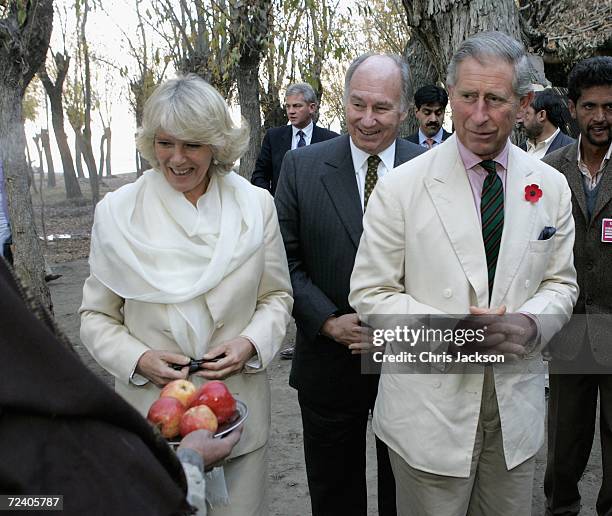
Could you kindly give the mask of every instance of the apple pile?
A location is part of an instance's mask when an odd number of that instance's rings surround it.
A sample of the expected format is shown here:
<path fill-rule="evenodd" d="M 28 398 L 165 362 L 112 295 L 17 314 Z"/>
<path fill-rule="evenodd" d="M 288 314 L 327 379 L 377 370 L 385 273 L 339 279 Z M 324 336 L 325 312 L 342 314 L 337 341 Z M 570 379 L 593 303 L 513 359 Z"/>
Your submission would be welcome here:
<path fill-rule="evenodd" d="M 219 426 L 232 420 L 236 410 L 236 401 L 224 383 L 220 381 L 211 381 L 204 384 L 198 389 L 189 380 L 179 379 L 169 383 L 162 389 L 159 399 L 152 404 L 148 412 L 147 419 L 159 430 L 163 437 L 170 439 L 179 435 L 184 436 L 198 429 L 205 429 L 214 434 Z"/>

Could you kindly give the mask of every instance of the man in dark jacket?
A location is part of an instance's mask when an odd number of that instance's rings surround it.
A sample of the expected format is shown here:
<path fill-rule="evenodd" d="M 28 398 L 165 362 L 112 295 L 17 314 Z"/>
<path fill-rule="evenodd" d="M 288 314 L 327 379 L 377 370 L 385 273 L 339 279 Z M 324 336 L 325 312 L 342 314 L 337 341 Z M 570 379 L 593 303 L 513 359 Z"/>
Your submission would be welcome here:
<path fill-rule="evenodd" d="M 313 116 L 317 110 L 317 102 L 315 93 L 311 86 L 305 83 L 297 83 L 288 87 L 285 98 L 285 107 L 290 124 L 283 126 L 269 129 L 265 134 L 260 152 L 250 181 L 255 185 L 267 189 L 274 195 L 279 176 L 283 158 L 287 151 L 337 137 L 337 133 L 318 126 L 314 123 Z"/>
<path fill-rule="evenodd" d="M 532 102 L 522 114 L 522 124 L 529 139 L 520 147 L 539 159 L 561 148 L 576 141 L 561 131 L 561 126 L 563 125 L 562 112 L 564 108 L 560 97 L 551 91 L 541 91 L 536 93 Z"/>
<path fill-rule="evenodd" d="M 544 488 L 547 502 L 547 515 L 578 515 L 580 510 L 578 483 L 585 469 L 593 443 L 598 397 L 600 404 L 600 418 L 603 477 L 597 503 L 597 514 L 604 515 L 612 514 L 612 348 L 611 343 L 612 325 L 612 167 L 610 160 L 612 149 L 612 57 L 589 58 L 578 63 L 569 75 L 568 83 L 571 112 L 580 129 L 579 141 L 550 154 L 543 160 L 564 174 L 572 191 L 573 216 L 575 221 L 574 257 L 580 293 L 570 322 L 548 346 L 551 354 L 547 465 Z"/>

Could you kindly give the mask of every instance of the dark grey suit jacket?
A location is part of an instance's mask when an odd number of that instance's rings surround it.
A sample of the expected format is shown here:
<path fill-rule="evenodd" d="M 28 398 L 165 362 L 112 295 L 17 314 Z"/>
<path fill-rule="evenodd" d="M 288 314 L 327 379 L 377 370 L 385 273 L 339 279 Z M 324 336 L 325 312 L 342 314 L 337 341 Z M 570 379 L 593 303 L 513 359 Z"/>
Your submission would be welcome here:
<path fill-rule="evenodd" d="M 604 365 L 612 365 L 612 243 L 602 243 L 602 218 L 612 218 L 612 159 L 608 162 L 602 176 L 595 208 L 590 221 L 588 217 L 586 199 L 582 176 L 577 164 L 578 141 L 548 155 L 542 160 L 564 174 L 572 191 L 573 214 L 576 230 L 575 234 L 574 259 L 580 291 L 572 320 L 556 337 L 548 346 L 554 358 L 571 359 L 577 355 L 584 340 L 585 329 L 587 330 L 592 353 L 597 362 Z"/>
<path fill-rule="evenodd" d="M 292 139 L 292 125 L 280 126 L 266 131 L 251 179 L 252 184 L 268 190 L 274 195 L 276 188 L 284 155 L 291 149 Z M 320 127 L 315 124 L 313 130 L 310 144 L 321 142 L 339 136 L 335 132 Z"/>
<path fill-rule="evenodd" d="M 406 138 L 407 141 L 420 145 L 419 140 L 419 135 L 418 131 L 407 137 Z M 447 132 L 444 128 L 443 131 L 442 141 L 444 141 L 449 137 L 450 137 L 452 133 Z"/>
<path fill-rule="evenodd" d="M 288 152 L 284 159 L 275 198 L 281 231 L 286 249 L 294 294 L 293 314 L 298 330 L 289 384 L 298 389 L 301 395 L 332 406 L 369 403 L 368 395 L 376 389 L 377 375 L 360 375 L 360 355 L 352 355 L 346 347 L 319 334 L 320 329 L 326 319 L 333 314 L 339 315 L 354 312 L 348 302 L 351 274 L 357 249 L 362 233 L 362 210 L 350 148 L 348 134 L 331 140 Z M 424 152 L 422 148 L 399 138 L 396 142 L 396 166 Z"/>
<path fill-rule="evenodd" d="M 571 144 L 575 142 L 576 140 L 567 135 L 561 131 L 558 134 L 551 143 L 550 147 L 546 150 L 545 156 L 547 156 L 553 152 L 559 149 Z M 527 150 L 527 143 L 523 142 L 520 146 L 521 149 L 525 151 Z"/>

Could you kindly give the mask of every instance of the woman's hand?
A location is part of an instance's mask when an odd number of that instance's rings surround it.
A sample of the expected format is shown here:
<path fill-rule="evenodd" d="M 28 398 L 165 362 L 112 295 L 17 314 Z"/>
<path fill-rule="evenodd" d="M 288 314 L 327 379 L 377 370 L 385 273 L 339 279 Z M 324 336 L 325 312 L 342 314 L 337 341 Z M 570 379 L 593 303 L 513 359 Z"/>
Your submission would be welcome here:
<path fill-rule="evenodd" d="M 209 380 L 222 380 L 234 374 L 240 373 L 243 369 L 247 361 L 257 353 L 252 343 L 247 339 L 243 337 L 238 337 L 224 342 L 203 356 L 206 359 L 211 359 L 219 356 L 225 354 L 225 356 L 216 362 L 205 362 L 200 366 L 201 368 L 195 375 L 204 377 Z"/>
<path fill-rule="evenodd" d="M 179 354 L 166 351 L 150 350 L 144 353 L 140 358 L 137 364 L 135 372 L 145 377 L 158 387 L 162 388 L 168 383 L 173 380 L 186 378 L 188 374 L 188 367 L 177 370 L 173 369 L 170 364 L 183 364 L 188 365 L 190 361 L 189 357 Z"/>
<path fill-rule="evenodd" d="M 178 449 L 182 449 L 187 448 L 195 450 L 203 459 L 206 472 L 218 465 L 222 464 L 224 459 L 229 455 L 241 436 L 243 428 L 241 426 L 228 434 L 222 438 L 214 438 L 209 431 L 201 429 L 190 433 L 182 439 Z"/>

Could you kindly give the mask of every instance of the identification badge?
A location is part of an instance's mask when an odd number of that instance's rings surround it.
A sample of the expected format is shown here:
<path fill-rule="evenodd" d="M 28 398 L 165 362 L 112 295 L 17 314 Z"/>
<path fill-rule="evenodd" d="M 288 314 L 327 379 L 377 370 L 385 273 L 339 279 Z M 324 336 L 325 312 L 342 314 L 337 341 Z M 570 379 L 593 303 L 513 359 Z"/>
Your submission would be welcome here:
<path fill-rule="evenodd" d="M 602 220 L 602 234 L 601 241 L 604 242 L 608 243 L 612 243 L 612 219 L 610 218 L 605 218 L 603 219 Z"/>

